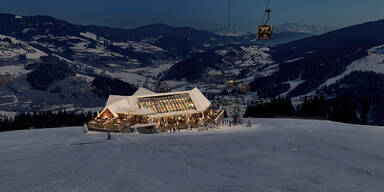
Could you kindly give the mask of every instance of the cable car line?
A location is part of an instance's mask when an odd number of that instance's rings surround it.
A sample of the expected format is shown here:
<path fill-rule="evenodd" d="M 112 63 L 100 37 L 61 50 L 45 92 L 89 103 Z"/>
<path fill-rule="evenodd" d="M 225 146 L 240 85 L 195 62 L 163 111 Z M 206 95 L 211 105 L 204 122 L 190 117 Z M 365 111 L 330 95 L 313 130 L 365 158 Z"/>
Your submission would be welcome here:
<path fill-rule="evenodd" d="M 272 30 L 272 26 L 271 26 L 268 24 L 270 20 L 270 15 L 272 11 L 269 6 L 270 6 L 270 0 L 267 0 L 267 3 L 264 15 L 262 19 L 261 25 L 258 28 L 258 39 L 266 40 L 271 39 L 272 39 L 272 35 L 273 31 Z"/>

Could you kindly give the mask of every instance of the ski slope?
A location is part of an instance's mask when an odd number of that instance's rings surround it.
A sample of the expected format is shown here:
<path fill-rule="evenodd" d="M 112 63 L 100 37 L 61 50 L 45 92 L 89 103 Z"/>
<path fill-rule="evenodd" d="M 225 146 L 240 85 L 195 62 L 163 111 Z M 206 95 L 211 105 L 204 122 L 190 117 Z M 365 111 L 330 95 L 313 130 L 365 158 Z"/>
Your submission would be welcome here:
<path fill-rule="evenodd" d="M 81 127 L 6 132 L 0 133 L 0 188 L 2 192 L 33 191 L 88 192 L 138 191 L 143 192 L 202 191 L 224 192 L 228 191 L 245 192 L 281 192 L 285 191 L 320 192 L 330 191 L 335 192 L 359 192 L 363 191 L 380 192 L 384 186 L 384 128 L 343 124 L 326 121 L 283 119 L 255 119 L 253 128 L 240 127 L 228 128 L 206 132 L 197 132 L 173 134 L 143 135 L 130 135 L 114 134 L 111 141 L 107 141 L 105 133 L 95 133 L 83 134 Z"/>
<path fill-rule="evenodd" d="M 368 50 L 368 56 L 364 57 L 353 62 L 349 65 L 347 66 L 345 71 L 341 74 L 332 78 L 328 79 L 325 83 L 320 86 L 319 88 L 326 86 L 329 86 L 344 78 L 346 76 L 355 71 L 370 71 L 383 74 L 384 72 L 384 45 L 374 47 Z"/>

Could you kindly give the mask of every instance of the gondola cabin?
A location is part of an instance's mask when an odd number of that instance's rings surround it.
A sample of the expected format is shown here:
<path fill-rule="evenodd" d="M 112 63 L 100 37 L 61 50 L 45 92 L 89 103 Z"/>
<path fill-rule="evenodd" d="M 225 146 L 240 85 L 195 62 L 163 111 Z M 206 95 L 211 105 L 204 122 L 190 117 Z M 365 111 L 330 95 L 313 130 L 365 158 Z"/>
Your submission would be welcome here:
<path fill-rule="evenodd" d="M 260 25 L 258 29 L 258 39 L 265 40 L 267 40 L 272 39 L 272 35 L 273 31 L 272 30 L 272 26 L 268 25 Z"/>

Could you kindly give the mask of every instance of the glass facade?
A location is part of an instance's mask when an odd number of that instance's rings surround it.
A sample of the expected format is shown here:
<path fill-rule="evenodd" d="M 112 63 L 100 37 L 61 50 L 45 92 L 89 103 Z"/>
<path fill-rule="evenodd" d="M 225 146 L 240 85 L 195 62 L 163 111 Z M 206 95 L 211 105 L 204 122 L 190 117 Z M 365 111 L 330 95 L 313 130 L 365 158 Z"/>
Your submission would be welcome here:
<path fill-rule="evenodd" d="M 168 95 L 163 96 L 147 97 L 138 98 L 138 102 L 139 108 L 144 109 L 149 109 L 158 113 L 164 113 L 181 111 L 190 110 L 196 110 L 191 98 L 190 98 L 189 94 L 185 93 L 180 94 Z"/>

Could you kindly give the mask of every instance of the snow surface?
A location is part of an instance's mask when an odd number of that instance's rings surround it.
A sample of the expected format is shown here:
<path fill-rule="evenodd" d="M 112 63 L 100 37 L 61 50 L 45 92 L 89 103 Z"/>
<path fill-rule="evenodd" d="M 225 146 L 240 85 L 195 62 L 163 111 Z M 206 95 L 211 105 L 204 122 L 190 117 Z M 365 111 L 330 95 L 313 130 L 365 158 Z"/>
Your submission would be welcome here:
<path fill-rule="evenodd" d="M 26 70 L 24 69 L 24 65 L 10 65 L 8 66 L 0 66 L 0 75 L 7 75 L 5 74 L 13 75 L 15 77 L 25 74 L 30 72 L 32 70 Z"/>
<path fill-rule="evenodd" d="M 136 52 L 150 53 L 157 52 L 167 52 L 167 51 L 159 47 L 149 44 L 137 42 L 131 41 L 127 41 L 123 42 L 113 42 L 113 45 L 124 49 L 131 48 Z"/>
<path fill-rule="evenodd" d="M 80 74 L 76 74 L 76 78 L 80 78 L 89 83 L 90 83 L 96 78 L 94 77 L 93 77 L 85 75 Z"/>
<path fill-rule="evenodd" d="M 31 46 L 27 43 L 23 41 L 17 39 L 13 37 L 2 35 L 0 34 L 0 59 L 7 59 L 14 58 L 21 55 L 25 55 L 28 59 L 32 59 L 36 60 L 40 58 L 42 56 L 46 56 L 47 54 Z M 1 41 L 5 39 L 10 39 L 12 43 L 13 44 L 8 43 L 10 42 L 2 41 Z"/>
<path fill-rule="evenodd" d="M 93 33 L 89 32 L 84 32 L 86 33 L 82 32 L 81 31 L 80 35 L 88 38 L 93 40 L 97 41 L 97 35 Z"/>
<path fill-rule="evenodd" d="M 285 82 L 286 84 L 287 82 L 290 86 L 289 90 L 281 94 L 280 97 L 285 97 L 292 91 L 298 87 L 296 86 L 298 86 L 304 82 L 306 81 L 304 80 L 302 80 L 301 75 L 301 73 L 297 79 Z"/>
<path fill-rule="evenodd" d="M 36 29 L 34 28 L 26 28 L 24 29 L 23 29 L 22 33 L 24 34 L 29 32 L 32 31 L 36 31 Z"/>
<path fill-rule="evenodd" d="M 125 71 L 119 72 L 114 72 L 106 71 L 105 74 L 114 78 L 120 79 L 122 81 L 127 82 L 133 84 L 138 82 L 136 81 L 145 81 L 147 78 L 144 76 L 140 75 L 136 73 L 130 73 Z"/>
<path fill-rule="evenodd" d="M 297 58 L 285 61 L 284 63 L 290 63 L 302 60 L 303 59 L 305 58 L 303 57 L 299 57 Z"/>
<path fill-rule="evenodd" d="M 112 134 L 112 140 L 106 141 L 106 133 L 95 133 L 83 134 L 81 127 L 6 132 L 0 133 L 0 187 L 2 192 L 33 191 L 88 191 L 92 192 L 135 191 L 166 191 L 221 191 L 251 192 L 259 191 L 281 192 L 285 191 L 338 192 L 359 192 L 363 191 L 376 192 L 382 191 L 384 184 L 384 152 L 381 148 L 384 144 L 384 128 L 352 125 L 324 121 L 283 119 L 256 119 L 253 128 L 238 127 L 221 129 L 215 131 L 172 134 L 144 135 Z"/>

